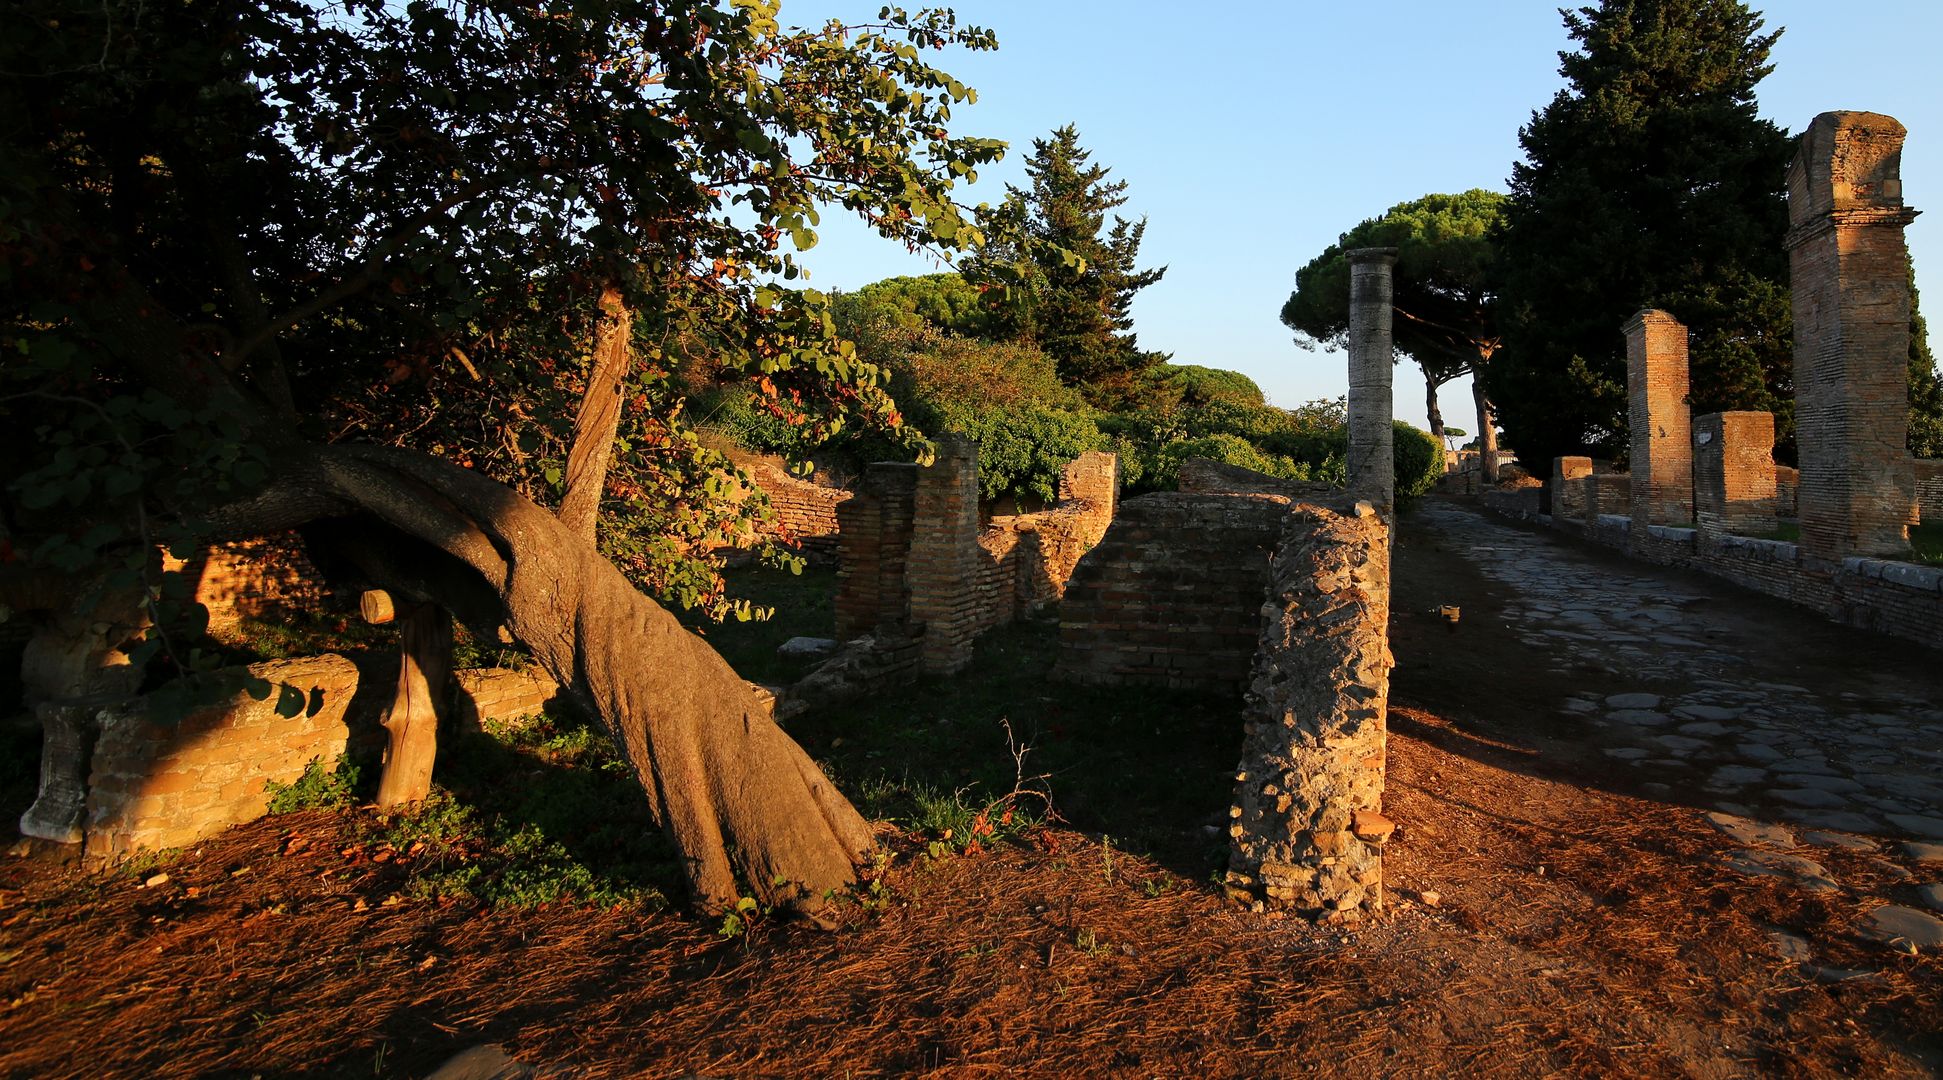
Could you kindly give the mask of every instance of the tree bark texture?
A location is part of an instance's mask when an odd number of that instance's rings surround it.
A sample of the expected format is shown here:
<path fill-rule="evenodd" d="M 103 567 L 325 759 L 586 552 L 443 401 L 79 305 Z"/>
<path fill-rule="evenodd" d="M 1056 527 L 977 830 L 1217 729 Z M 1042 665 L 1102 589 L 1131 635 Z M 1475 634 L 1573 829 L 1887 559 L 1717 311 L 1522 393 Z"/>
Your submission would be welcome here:
<path fill-rule="evenodd" d="M 1477 416 L 1478 435 L 1482 486 L 1489 487 L 1497 481 L 1499 464 L 1494 411 L 1487 397 L 1481 374 L 1473 373 L 1473 393 Z"/>
<path fill-rule="evenodd" d="M 594 545 L 599 508 L 621 414 L 622 390 L 629 367 L 632 315 L 618 290 L 609 285 L 600 299 L 601 315 L 596 332 L 587 384 L 577 416 L 565 474 L 566 490 L 558 515 L 570 532 L 590 546 Z"/>
<path fill-rule="evenodd" d="M 829 896 L 855 883 L 855 868 L 874 843 L 869 826 L 801 748 L 778 727 L 750 688 L 714 650 L 648 597 L 555 516 L 487 477 L 413 452 L 363 447 L 319 449 L 314 473 L 336 496 L 466 563 L 499 596 L 510 631 L 589 714 L 600 718 L 623 750 L 648 795 L 651 813 L 681 854 L 691 895 L 706 910 L 725 910 L 742 895 L 828 923 L 833 914 Z"/>
<path fill-rule="evenodd" d="M 437 704 L 443 698 L 451 669 L 452 625 L 450 616 L 435 604 L 404 604 L 396 620 L 400 630 L 400 672 L 395 697 L 382 722 L 389 736 L 375 802 L 382 809 L 422 802 L 430 793 L 440 719 Z"/>
<path fill-rule="evenodd" d="M 1445 427 L 1438 398 L 1438 392 L 1440 385 L 1428 367 L 1422 369 L 1426 385 L 1427 417 L 1429 432 L 1441 448 L 1445 447 Z"/>

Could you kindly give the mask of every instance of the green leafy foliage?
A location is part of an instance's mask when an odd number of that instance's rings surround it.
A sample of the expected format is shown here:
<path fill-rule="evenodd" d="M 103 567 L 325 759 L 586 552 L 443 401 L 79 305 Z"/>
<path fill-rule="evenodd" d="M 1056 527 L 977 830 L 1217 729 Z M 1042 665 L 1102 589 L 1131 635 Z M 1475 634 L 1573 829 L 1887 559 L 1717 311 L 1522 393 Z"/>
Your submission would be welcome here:
<path fill-rule="evenodd" d="M 1395 463 L 1395 489 L 1397 496 L 1404 498 L 1420 496 L 1429 490 L 1444 473 L 1445 450 L 1441 442 L 1425 431 L 1400 420 L 1394 421 L 1393 452 Z"/>
<path fill-rule="evenodd" d="M 288 784 L 266 781 L 265 789 L 269 797 L 267 813 L 277 815 L 315 809 L 337 809 L 357 804 L 360 798 L 361 769 L 345 755 L 340 755 L 333 766 L 326 768 L 320 760 L 313 759 L 300 777 Z"/>
<path fill-rule="evenodd" d="M 1793 150 L 1785 132 L 1758 116 L 1754 88 L 1771 70 L 1769 58 L 1778 33 L 1761 33 L 1761 16 L 1735 0 L 1605 0 L 1563 15 L 1576 49 L 1560 56 L 1567 85 L 1519 134 L 1526 160 L 1514 164 L 1495 266 L 1497 302 L 1505 346 L 1492 363 L 1487 382 L 1511 442 L 1528 462 L 1581 451 L 1613 457 L 1627 444 L 1623 322 L 1641 308 L 1665 309 L 1690 327 L 1695 412 L 1737 408 L 1782 410 L 1792 397 L 1790 320 L 1787 307 L 1785 168 Z"/>
<path fill-rule="evenodd" d="M 12 546 L 37 566 L 139 583 L 160 618 L 172 585 L 147 568 L 156 543 L 187 552 L 215 520 L 286 477 L 294 445 L 352 438 L 411 448 L 479 470 L 544 503 L 556 500 L 602 299 L 610 290 L 633 315 L 634 338 L 603 547 L 635 580 L 668 601 L 723 615 L 747 611 L 725 598 L 710 550 L 765 509 L 730 497 L 732 469 L 686 431 L 685 405 L 696 387 L 732 384 L 811 445 L 847 428 L 874 427 L 908 442 L 877 370 L 834 334 L 829 298 L 799 286 L 823 211 L 855 212 L 892 241 L 945 256 L 976 248 L 999 219 L 955 200 L 960 186 L 1006 151 L 1002 142 L 954 134 L 952 110 L 974 94 L 929 61 L 939 49 L 993 49 L 994 36 L 943 11 L 888 10 L 866 26 L 783 27 L 775 0 L 590 0 L 562 13 L 540 5 L 208 0 L 159 8 L 130 1 L 25 0 L 0 38 L 0 298 L 0 436 Z"/>
<path fill-rule="evenodd" d="M 1926 322 L 1920 311 L 1919 296 L 1914 286 L 1913 262 L 1910 274 L 1911 318 L 1910 331 L 1910 424 L 1908 444 L 1913 455 L 1922 458 L 1943 458 L 1943 372 L 1939 372 L 1929 344 Z"/>

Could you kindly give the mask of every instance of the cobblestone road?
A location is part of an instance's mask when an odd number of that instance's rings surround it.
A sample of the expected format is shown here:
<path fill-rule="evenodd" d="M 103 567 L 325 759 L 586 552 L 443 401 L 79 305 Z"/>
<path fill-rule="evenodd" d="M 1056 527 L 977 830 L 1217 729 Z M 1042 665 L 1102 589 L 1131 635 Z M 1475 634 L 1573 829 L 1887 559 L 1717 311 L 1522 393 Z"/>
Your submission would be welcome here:
<path fill-rule="evenodd" d="M 1499 587 L 1504 627 L 1526 645 L 1531 662 L 1555 672 L 1561 736 L 1576 728 L 1618 767 L 1632 771 L 1642 789 L 1738 815 L 1785 819 L 1807 828 L 1943 841 L 1943 655 L 1830 625 L 1818 616 L 1699 577 L 1615 558 L 1568 540 L 1433 500 L 1413 511 L 1403 527 L 1433 535 Z M 1599 673 L 1597 692 L 1571 689 L 1574 674 Z"/>

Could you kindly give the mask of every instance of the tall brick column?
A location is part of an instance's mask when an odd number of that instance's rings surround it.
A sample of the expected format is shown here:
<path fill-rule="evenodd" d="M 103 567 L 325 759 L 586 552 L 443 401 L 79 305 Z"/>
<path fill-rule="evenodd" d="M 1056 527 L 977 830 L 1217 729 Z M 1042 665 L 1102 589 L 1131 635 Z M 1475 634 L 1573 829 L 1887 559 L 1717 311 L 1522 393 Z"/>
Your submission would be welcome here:
<path fill-rule="evenodd" d="M 1649 524 L 1688 525 L 1693 519 L 1693 470 L 1689 392 L 1689 337 L 1687 327 L 1665 311 L 1646 309 L 1635 314 L 1622 328 L 1627 341 L 1630 439 L 1631 443 L 1631 510 L 1634 534 L 1644 533 Z"/>
<path fill-rule="evenodd" d="M 936 462 L 918 474 L 908 573 L 911 617 L 922 626 L 922 665 L 927 674 L 949 674 L 964 669 L 973 657 L 972 643 L 978 629 L 976 605 L 979 517 L 976 445 L 958 436 L 946 435 L 938 438 Z"/>
<path fill-rule="evenodd" d="M 1347 413 L 1348 432 L 1347 489 L 1354 498 L 1369 501 L 1389 521 L 1394 506 L 1393 405 L 1392 268 L 1396 260 L 1396 248 L 1364 248 L 1345 252 L 1351 266 Z"/>
<path fill-rule="evenodd" d="M 1849 555 L 1902 556 L 1909 551 L 1907 528 L 1914 520 L 1913 472 L 1906 446 L 1910 302 L 1904 229 L 1917 214 L 1903 204 L 1899 163 L 1906 129 L 1891 117 L 1863 112 L 1831 112 L 1818 115 L 1801 138 L 1788 174 L 1790 230 L 1786 240 L 1792 275 L 1797 444 L 1799 448 L 1801 543 L 1806 552 L 1829 560 Z"/>
<path fill-rule="evenodd" d="M 1768 535 L 1776 530 L 1776 466 L 1772 455 L 1775 438 L 1774 416 L 1768 412 L 1736 411 L 1703 415 L 1694 420 L 1693 467 L 1696 528 L 1709 538 L 1729 534 L 1749 536 Z"/>

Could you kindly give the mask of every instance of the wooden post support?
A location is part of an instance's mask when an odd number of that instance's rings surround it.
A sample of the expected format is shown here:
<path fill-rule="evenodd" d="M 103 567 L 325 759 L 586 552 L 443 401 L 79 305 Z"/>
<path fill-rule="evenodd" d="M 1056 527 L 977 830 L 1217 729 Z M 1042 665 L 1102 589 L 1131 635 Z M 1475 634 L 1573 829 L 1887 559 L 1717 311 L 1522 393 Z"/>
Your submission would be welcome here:
<path fill-rule="evenodd" d="M 438 704 L 443 698 L 451 670 L 452 624 L 449 614 L 436 605 L 398 600 L 380 589 L 364 592 L 360 608 L 367 623 L 382 624 L 396 621 L 400 628 L 401 662 L 395 697 L 382 722 L 389 735 L 376 800 L 378 807 L 388 808 L 422 801 L 428 796 L 437 749 Z"/>

